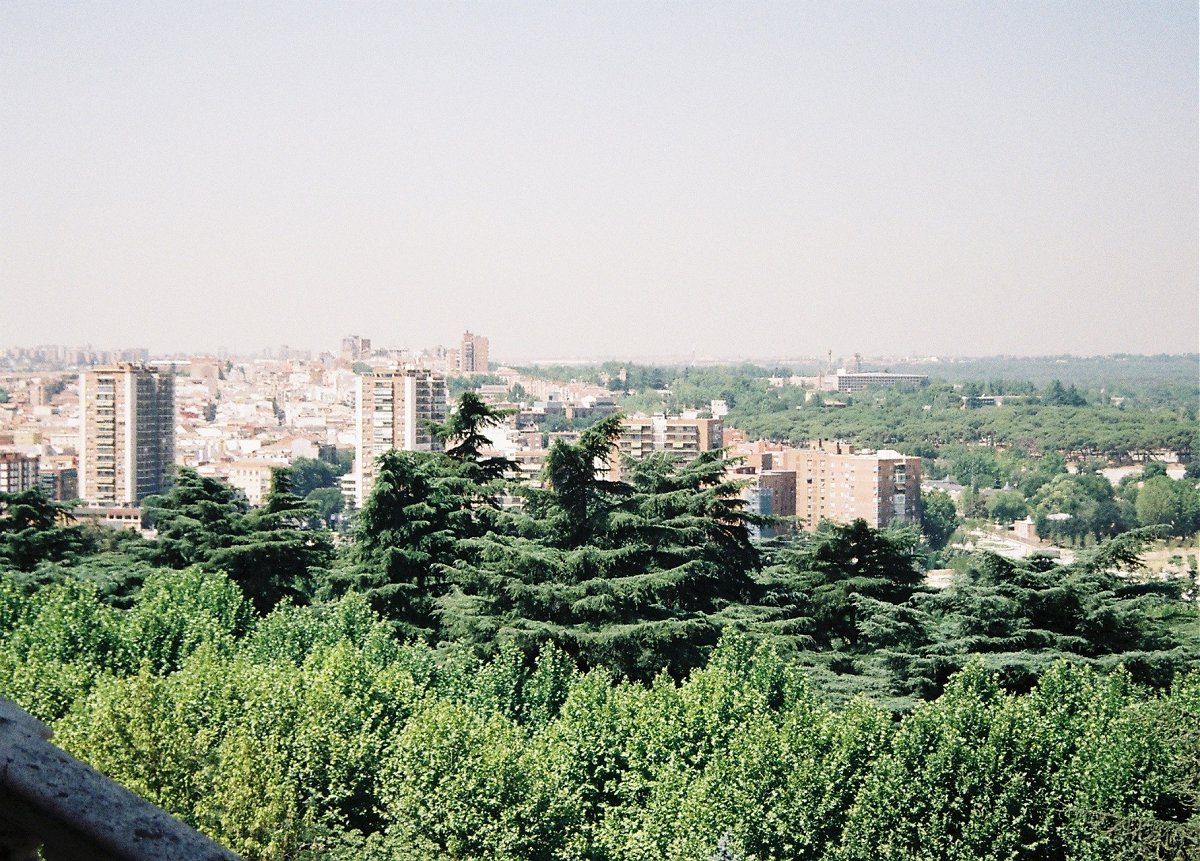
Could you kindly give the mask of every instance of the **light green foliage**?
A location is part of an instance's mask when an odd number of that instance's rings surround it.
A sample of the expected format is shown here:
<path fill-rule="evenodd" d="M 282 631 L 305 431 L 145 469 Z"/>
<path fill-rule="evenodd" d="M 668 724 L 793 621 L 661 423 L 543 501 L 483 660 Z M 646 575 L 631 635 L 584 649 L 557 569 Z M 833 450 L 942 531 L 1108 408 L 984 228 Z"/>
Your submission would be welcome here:
<path fill-rule="evenodd" d="M 1171 479 L 1164 474 L 1148 478 L 1137 493 L 1135 508 L 1138 521 L 1142 526 L 1162 526 L 1171 535 L 1182 537 L 1190 535 L 1200 529 L 1200 492 L 1197 488 L 1195 481 L 1184 479 L 1177 481 Z"/>
<path fill-rule="evenodd" d="M 1066 833 L 1072 861 L 1131 861 L 1146 858 L 1200 858 L 1200 678 L 1194 675 L 1179 681 L 1169 698 L 1142 699 L 1133 691 L 1115 691 L 1122 678 L 1118 675 L 1106 684 L 1109 707 L 1088 719 L 1066 782 L 1072 789 Z"/>
<path fill-rule="evenodd" d="M 536 780 L 520 728 L 500 714 L 481 714 L 461 704 L 436 702 L 417 712 L 394 740 L 390 757 L 382 765 L 380 800 L 389 825 L 385 838 L 398 857 L 476 859 L 549 859 L 555 857 L 554 847 L 567 837 L 558 819 L 565 804 L 547 793 Z"/>
<path fill-rule="evenodd" d="M 65 583 L 46 587 L 29 598 L 20 599 L 12 586 L 6 586 L 0 601 L 7 628 L 0 630 L 0 692 L 20 703 L 37 717 L 47 721 L 55 720 L 67 711 L 73 701 L 87 692 L 96 678 L 107 672 L 118 671 L 128 665 L 130 655 L 124 642 L 117 613 L 97 600 L 94 590 L 83 584 Z"/>
<path fill-rule="evenodd" d="M 56 669 L 31 688 L 8 682 L 3 691 L 54 721 L 58 743 L 249 858 L 670 859 L 711 858 L 722 845 L 726 854 L 755 859 L 889 858 L 929 858 L 1098 859 L 1123 850 L 1120 835 L 1133 833 L 1139 847 L 1194 847 L 1196 737 L 1178 730 L 1198 723 L 1196 677 L 1184 677 L 1168 692 L 1153 696 L 1121 672 L 1105 677 L 1089 669 L 1054 666 L 1027 695 L 1006 694 L 980 663 L 952 680 L 943 696 L 898 721 L 862 699 L 832 708 L 809 686 L 804 669 L 751 640 L 727 636 L 705 666 L 680 683 L 662 674 L 648 688 L 597 669 L 581 675 L 562 652 L 550 649 L 530 661 L 510 647 L 484 665 L 397 642 L 359 594 L 327 606 L 281 607 L 256 622 L 227 579 L 194 570 L 153 574 L 129 611 L 107 607 L 80 585 L 51 585 L 26 598 L 10 584 L 0 587 L 0 618 L 6 630 L 0 655 L 30 657 L 29 667 Z M 177 619 L 187 616 L 212 635 L 179 641 Z M 1086 563 L 1090 571 L 1127 552 L 1119 548 Z M 147 617 L 164 616 L 159 635 Z"/>
<path fill-rule="evenodd" d="M 251 610 L 237 587 L 224 576 L 205 573 L 195 567 L 180 572 L 157 571 L 148 578 L 133 607 L 124 621 L 124 631 L 131 657 L 149 667 L 155 673 L 165 673 L 177 669 L 185 658 L 204 645 L 226 654 L 232 651 L 235 638 L 241 636 L 250 626 Z"/>
<path fill-rule="evenodd" d="M 935 550 L 941 550 L 946 546 L 958 526 L 958 519 L 955 504 L 949 495 L 941 491 L 933 491 L 922 496 L 921 528 L 931 548 Z"/>
<path fill-rule="evenodd" d="M 263 661 L 263 647 L 225 652 L 206 643 L 182 661 L 177 671 L 161 677 L 146 662 L 135 676 L 101 679 L 88 699 L 86 711 L 60 723 L 58 738 L 64 746 L 142 794 L 222 838 L 237 851 L 256 858 L 288 858 L 304 846 L 333 842 L 342 831 L 378 831 L 376 778 L 380 753 L 420 700 L 423 688 L 393 649 L 380 653 L 369 632 L 360 646 L 336 632 L 346 630 L 346 614 L 334 612 L 321 621 L 331 630 L 314 634 L 314 643 L 299 663 L 286 658 Z"/>
<path fill-rule="evenodd" d="M 986 504 L 987 516 L 998 524 L 1008 524 L 1025 517 L 1028 512 L 1028 509 L 1025 498 L 1021 493 L 1014 491 L 997 491 L 988 497 Z"/>

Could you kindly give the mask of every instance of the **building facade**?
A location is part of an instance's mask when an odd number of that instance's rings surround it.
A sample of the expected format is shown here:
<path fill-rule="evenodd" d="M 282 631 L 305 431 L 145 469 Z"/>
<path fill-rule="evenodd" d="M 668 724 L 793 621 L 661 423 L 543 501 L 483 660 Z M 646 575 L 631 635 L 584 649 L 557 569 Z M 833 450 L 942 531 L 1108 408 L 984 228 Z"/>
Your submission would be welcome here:
<path fill-rule="evenodd" d="M 76 467 L 70 466 L 52 466 L 48 468 L 42 468 L 39 463 L 38 483 L 43 492 L 49 499 L 60 502 L 72 500 L 79 498 L 78 487 L 78 473 Z"/>
<path fill-rule="evenodd" d="M 805 449 L 791 449 L 772 456 L 772 463 L 778 460 L 784 468 L 796 472 L 796 514 L 803 528 L 813 530 L 823 518 L 845 524 L 860 518 L 876 529 L 895 523 L 918 523 L 920 519 L 920 458 L 904 456 L 894 451 L 856 452 L 852 446 L 844 443 L 822 440 Z"/>
<path fill-rule="evenodd" d="M 752 537 L 763 539 L 789 534 L 795 530 L 795 509 L 797 498 L 796 484 L 797 474 L 792 471 L 778 470 L 767 470 L 749 474 L 743 494 L 750 512 L 773 518 L 779 518 L 780 522 L 759 526 L 750 526 Z"/>
<path fill-rule="evenodd" d="M 80 419 L 78 486 L 79 497 L 89 504 L 103 506 L 136 506 L 145 496 L 165 492 L 171 483 L 174 471 L 174 377 L 170 374 L 145 365 L 124 363 L 93 368 L 79 375 Z"/>
<path fill-rule="evenodd" d="M 39 487 L 39 466 L 37 457 L 11 451 L 0 451 L 0 493 L 17 493 Z"/>
<path fill-rule="evenodd" d="M 251 507 L 258 507 L 262 505 L 270 493 L 273 471 L 278 468 L 287 468 L 286 463 L 257 460 L 241 460 L 230 464 L 226 469 L 225 479 L 228 484 L 241 492 Z"/>
<path fill-rule="evenodd" d="M 839 369 L 833 379 L 834 386 L 826 386 L 827 389 L 839 392 L 859 392 L 871 387 L 894 387 L 900 385 L 920 385 L 929 379 L 926 375 L 886 373 L 882 372 L 862 372 L 848 373 L 843 369 Z"/>
<path fill-rule="evenodd" d="M 407 451 L 441 451 L 441 445 L 429 424 L 445 422 L 447 412 L 447 390 L 443 375 L 422 369 L 406 368 L 393 370 L 381 370 L 360 375 L 357 382 L 356 416 L 356 505 L 361 508 L 373 488 L 376 475 L 376 459 L 389 450 L 396 449 Z"/>
<path fill-rule="evenodd" d="M 721 419 L 711 419 L 655 416 L 651 417 L 627 417 L 622 420 L 622 431 L 616 443 L 616 456 L 611 464 L 614 474 L 620 475 L 621 463 L 625 457 L 639 459 L 651 454 L 665 453 L 680 461 L 693 460 L 702 452 L 722 449 L 723 425 Z"/>
<path fill-rule="evenodd" d="M 489 370 L 489 343 L 487 337 L 473 334 L 468 330 L 463 336 L 457 358 L 457 369 L 460 374 L 486 374 Z"/>

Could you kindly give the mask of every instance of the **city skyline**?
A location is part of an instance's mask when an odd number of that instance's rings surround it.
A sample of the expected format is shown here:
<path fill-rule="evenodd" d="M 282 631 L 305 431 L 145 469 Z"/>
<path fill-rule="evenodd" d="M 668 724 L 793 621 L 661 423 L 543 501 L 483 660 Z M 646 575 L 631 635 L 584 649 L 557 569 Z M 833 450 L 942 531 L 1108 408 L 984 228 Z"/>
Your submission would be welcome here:
<path fill-rule="evenodd" d="M 1200 346 L 1198 287 L 1196 12 L 1194 4 L 1061 3 L 1051 7 L 912 3 L 873 6 L 700 4 L 649 6 L 299 6 L 262 3 L 246 8 L 137 3 L 115 8 L 7 4 L 0 13 L 0 278 L 6 299 L 0 342 L 145 346 L 154 353 L 256 351 L 267 345 L 333 351 L 341 334 L 359 331 L 390 347 L 447 343 L 465 328 L 486 333 L 496 358 L 744 357 L 851 355 L 1031 355 L 1195 352 Z"/>
<path fill-rule="evenodd" d="M 325 338 L 318 344 L 263 344 L 232 348 L 227 345 L 202 345 L 197 349 L 168 348 L 155 352 L 141 345 L 102 343 L 69 344 L 57 343 L 0 343 L 0 362 L 22 356 L 31 369 L 82 368 L 92 365 L 127 362 L 155 364 L 214 358 L 316 361 L 324 357 L 345 358 L 347 338 L 360 338 L 371 345 L 370 351 L 351 357 L 379 367 L 402 366 L 436 361 L 447 364 L 447 373 L 473 373 L 457 366 L 460 349 L 451 338 L 439 343 L 428 337 L 415 344 L 393 343 L 351 333 L 340 338 Z M 1198 357 L 1198 351 L 1124 351 L 1092 354 L 1059 352 L 1037 353 L 896 353 L 825 350 L 795 351 L 782 353 L 717 351 L 710 353 L 591 353 L 538 354 L 519 348 L 488 363 L 492 369 L 503 366 L 593 365 L 610 362 L 673 365 L 717 365 L 747 362 L 810 365 L 831 371 L 845 369 L 852 371 L 857 364 L 878 371 L 881 364 L 894 363 L 936 364 L 992 359 L 1012 361 L 1071 358 L 1090 361 L 1120 356 L 1158 357 Z"/>

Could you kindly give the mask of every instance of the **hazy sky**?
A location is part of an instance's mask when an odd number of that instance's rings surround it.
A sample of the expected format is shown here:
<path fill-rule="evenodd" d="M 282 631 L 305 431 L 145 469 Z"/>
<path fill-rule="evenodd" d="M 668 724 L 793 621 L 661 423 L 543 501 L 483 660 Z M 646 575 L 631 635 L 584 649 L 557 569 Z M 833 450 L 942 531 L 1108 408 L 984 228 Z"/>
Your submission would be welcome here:
<path fill-rule="evenodd" d="M 398 347 L 453 342 L 465 327 L 491 336 L 493 355 L 740 355 L 1181 352 L 1199 349 L 1197 10 L 1195 2 L 624 2 L 470 3 L 64 2 L 3 0 L 0 16 L 0 347 L 44 343 L 147 346 L 157 351 L 294 345 L 330 349 L 349 331 Z"/>

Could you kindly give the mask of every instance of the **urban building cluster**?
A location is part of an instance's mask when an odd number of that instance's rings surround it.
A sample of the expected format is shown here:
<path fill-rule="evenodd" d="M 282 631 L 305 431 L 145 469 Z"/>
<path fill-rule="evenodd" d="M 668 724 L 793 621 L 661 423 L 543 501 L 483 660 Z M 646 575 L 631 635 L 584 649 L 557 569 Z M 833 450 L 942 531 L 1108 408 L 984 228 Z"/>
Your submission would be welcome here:
<path fill-rule="evenodd" d="M 178 466 L 229 482 L 253 507 L 264 502 L 274 470 L 304 458 L 322 459 L 344 468 L 340 488 L 348 510 L 362 506 L 374 487 L 377 457 L 388 450 L 437 451 L 442 446 L 431 427 L 447 419 L 454 377 L 489 376 L 471 384 L 485 401 L 504 408 L 508 416 L 503 425 L 486 430 L 491 454 L 511 458 L 524 481 L 536 483 L 553 442 L 578 438 L 581 421 L 613 415 L 620 409 L 607 388 L 595 384 L 550 382 L 491 364 L 487 338 L 467 331 L 456 346 L 414 351 L 375 347 L 369 337 L 347 335 L 336 355 L 300 356 L 283 347 L 274 355 L 249 358 L 204 356 L 136 361 L 84 362 L 77 373 L 43 369 L 11 370 L 0 375 L 7 401 L 0 404 L 0 492 L 12 492 L 39 486 L 54 500 L 81 500 L 78 512 L 108 525 L 137 528 L 141 502 L 166 491 Z M 628 461 L 660 452 L 684 462 L 708 451 L 725 450 L 733 459 L 730 476 L 744 483 L 743 495 L 750 510 L 784 519 L 781 525 L 762 528 L 764 537 L 792 528 L 814 528 L 822 518 L 845 523 L 861 517 L 874 527 L 920 519 L 920 460 L 889 451 L 864 452 L 840 442 L 819 440 L 804 449 L 752 439 L 722 425 L 727 406 L 715 400 L 701 413 L 626 417 L 607 469 L 618 478 Z M 66 353 L 39 347 L 58 361 Z"/>

